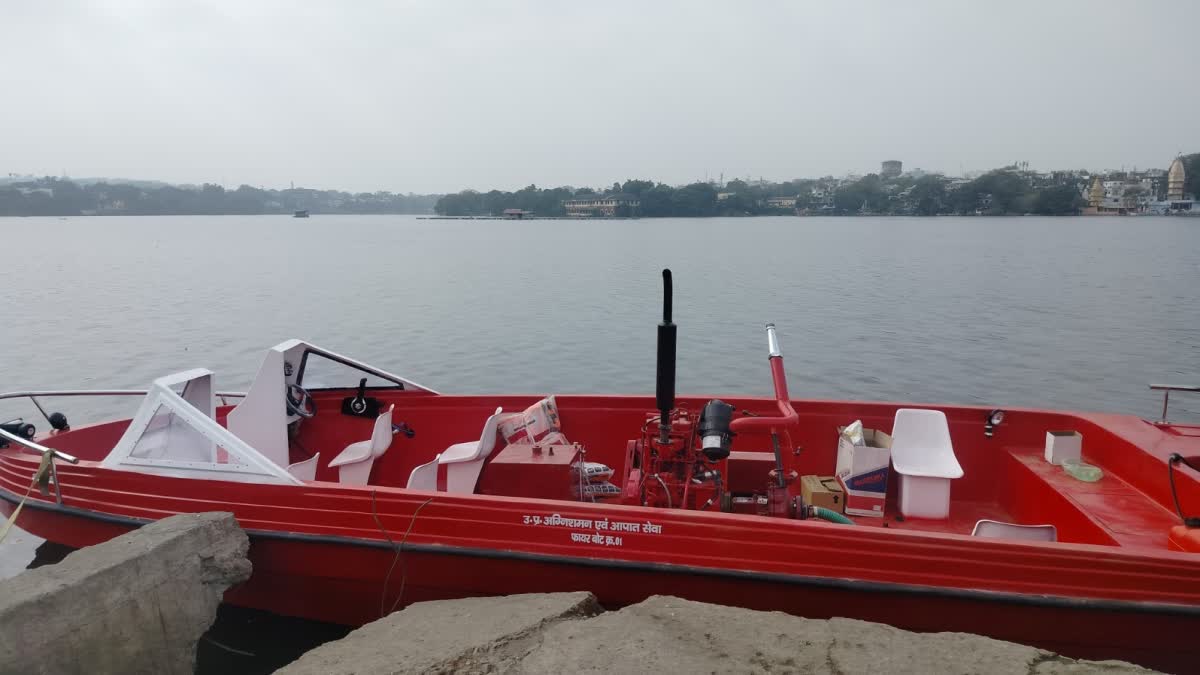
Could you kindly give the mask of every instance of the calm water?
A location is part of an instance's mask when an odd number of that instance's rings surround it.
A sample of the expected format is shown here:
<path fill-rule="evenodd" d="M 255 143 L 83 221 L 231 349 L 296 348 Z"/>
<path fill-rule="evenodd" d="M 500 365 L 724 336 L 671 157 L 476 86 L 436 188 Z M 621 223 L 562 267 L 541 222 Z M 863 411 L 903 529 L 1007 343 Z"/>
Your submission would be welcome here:
<path fill-rule="evenodd" d="M 670 266 L 675 272 L 675 320 L 680 324 L 679 387 L 681 392 L 771 394 L 762 323 L 777 323 L 795 396 L 1039 406 L 1157 415 L 1160 399 L 1145 388 L 1148 381 L 1200 382 L 1200 220 L 1160 218 L 812 219 L 783 218 L 577 222 L 549 221 L 434 221 L 405 217 L 316 216 L 307 220 L 267 217 L 0 219 L 4 256 L 0 271 L 7 328 L 0 332 L 0 391 L 63 388 L 143 388 L 155 377 L 198 365 L 215 370 L 221 389 L 245 389 L 265 347 L 298 336 L 404 375 L 443 392 L 652 392 L 656 325 L 660 315 L 660 268 Z M 31 559 L 37 540 L 19 531 L 0 547 L 0 577 L 14 574 Z M 53 403 L 75 421 L 134 412 L 136 399 L 84 409 L 77 401 Z M 1173 416 L 1200 420 L 1200 398 L 1177 397 Z M 0 417 L 37 416 L 30 406 L 0 404 Z"/>
<path fill-rule="evenodd" d="M 794 395 L 1063 407 L 1156 415 L 1157 401 L 1146 382 L 1200 380 L 1200 221 L 1168 218 L 688 219 L 595 222 L 533 221 L 435 221 L 404 217 L 319 216 L 304 220 L 263 217 L 0 219 L 5 254 L 0 279 L 8 325 L 0 335 L 0 390 L 96 387 L 143 387 L 157 376 L 200 365 L 215 370 L 221 388 L 246 387 L 266 346 L 296 336 L 369 361 L 445 392 L 650 392 L 653 388 L 655 325 L 660 316 L 660 268 L 675 270 L 681 392 L 770 394 L 762 323 L 778 324 Z M 1195 417 L 1200 401 L 1180 396 L 1172 410 Z M 93 411 L 105 415 L 133 411 L 136 400 Z M 86 412 L 65 402 L 60 406 L 78 422 Z"/>

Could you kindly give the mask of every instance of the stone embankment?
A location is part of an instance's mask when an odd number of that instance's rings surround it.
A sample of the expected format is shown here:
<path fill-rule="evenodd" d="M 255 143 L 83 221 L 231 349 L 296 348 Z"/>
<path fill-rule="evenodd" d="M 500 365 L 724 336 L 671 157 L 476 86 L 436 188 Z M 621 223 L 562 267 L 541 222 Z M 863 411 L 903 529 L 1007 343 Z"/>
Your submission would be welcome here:
<path fill-rule="evenodd" d="M 1152 672 L 1126 663 L 1077 661 L 1034 648 L 973 635 L 954 633 L 918 634 L 883 625 L 848 619 L 812 620 L 774 612 L 751 611 L 661 596 L 612 612 L 604 612 L 591 594 L 583 592 L 516 596 L 419 603 L 356 630 L 343 639 L 320 646 L 278 672 L 290 675 L 317 675 L 383 673 L 813 673 L 846 674 L 889 673 L 978 673 L 1024 675 L 1127 674 Z"/>
<path fill-rule="evenodd" d="M 209 513 L 169 517 L 112 540 L 71 553 L 59 563 L 27 571 L 0 583 L 0 673 L 153 673 L 187 675 L 194 672 L 197 642 L 213 622 L 225 589 L 250 577 L 251 565 L 246 557 L 249 541 L 230 513 Z"/>

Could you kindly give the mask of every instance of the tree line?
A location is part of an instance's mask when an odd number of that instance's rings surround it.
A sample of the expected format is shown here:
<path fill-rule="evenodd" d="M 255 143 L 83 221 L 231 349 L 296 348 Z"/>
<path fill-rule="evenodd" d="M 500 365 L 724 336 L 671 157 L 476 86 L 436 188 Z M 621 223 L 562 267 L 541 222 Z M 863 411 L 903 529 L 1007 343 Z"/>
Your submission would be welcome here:
<path fill-rule="evenodd" d="M 746 185 L 745 191 L 721 198 L 722 191 L 712 184 L 700 182 L 678 187 L 646 180 L 631 179 L 602 190 L 568 187 L 540 188 L 533 184 L 514 192 L 495 190 L 484 192 L 469 190 L 443 196 L 434 207 L 436 214 L 450 216 L 486 216 L 501 215 L 505 209 L 522 209 L 543 217 L 561 217 L 567 215 L 564 202 L 568 200 L 611 195 L 628 196 L 640 204 L 636 207 L 618 208 L 617 215 L 648 217 L 694 217 L 736 215 L 759 215 L 788 212 L 792 210 L 774 208 L 760 201 L 770 197 L 785 196 L 799 187 L 791 182 L 751 187 L 738 181 L 731 181 L 729 186 Z"/>
<path fill-rule="evenodd" d="M 850 181 L 832 178 L 802 179 L 777 183 L 731 181 L 722 186 L 701 182 L 676 187 L 647 180 L 630 179 L 602 190 L 564 186 L 546 189 L 531 185 L 514 192 L 495 190 L 484 192 L 469 190 L 440 197 L 434 208 L 436 213 L 449 216 L 498 216 L 508 209 L 522 209 L 543 217 L 565 217 L 565 200 L 607 195 L 630 196 L 639 205 L 618 210 L 616 215 L 663 217 L 747 216 L 779 214 L 854 215 L 1070 215 L 1080 213 L 1088 206 L 1086 196 L 1090 178 L 1084 171 L 1065 171 L 1041 174 L 1012 166 L 990 171 L 970 180 L 954 180 L 939 174 L 888 176 L 872 174 Z M 1184 157 L 1188 193 L 1200 195 L 1200 153 Z M 1143 188 L 1127 189 L 1126 199 L 1141 197 Z M 771 199 L 795 199 L 795 206 L 782 206 Z M 1107 174 L 1106 179 L 1125 179 L 1126 173 Z M 1156 192 L 1165 191 L 1165 178 L 1160 179 Z"/>
<path fill-rule="evenodd" d="M 826 215 L 1015 215 L 1019 214 L 1060 215 L 1079 214 L 1087 205 L 1084 171 L 1036 174 L 1014 166 L 993 170 L 971 180 L 954 180 L 938 174 L 885 177 L 873 173 L 851 182 L 830 177 L 770 183 L 732 180 L 722 186 L 701 182 L 678 186 L 635 178 L 601 189 L 568 187 L 540 188 L 533 184 L 516 191 L 466 191 L 445 195 L 396 194 L 388 192 L 360 193 L 307 189 L 267 190 L 244 185 L 232 190 L 213 184 L 190 187 L 151 183 L 80 183 L 53 177 L 14 181 L 0 185 L 0 216 L 144 215 L 206 215 L 290 213 L 299 209 L 317 213 L 375 214 L 421 214 L 433 212 L 449 216 L 496 216 L 508 209 L 522 209 L 543 217 L 564 217 L 566 200 L 618 194 L 637 204 L 618 207 L 618 216 L 670 217 L 744 216 L 800 213 Z M 1200 195 L 1200 153 L 1184 156 L 1187 193 Z M 794 205 L 771 202 L 780 198 L 795 199 Z M 1108 179 L 1125 178 L 1123 173 L 1109 174 Z M 1138 197 L 1136 189 L 1125 196 Z"/>
<path fill-rule="evenodd" d="M 394 194 L 389 192 L 359 193 L 299 188 L 280 190 L 266 190 L 246 185 L 230 190 L 215 184 L 190 187 L 145 183 L 116 183 L 98 182 L 82 185 L 66 179 L 48 177 L 0 185 L 0 216 L 153 215 L 244 215 L 284 213 L 305 210 L 315 213 L 378 214 L 419 214 L 431 212 L 439 195 Z"/>

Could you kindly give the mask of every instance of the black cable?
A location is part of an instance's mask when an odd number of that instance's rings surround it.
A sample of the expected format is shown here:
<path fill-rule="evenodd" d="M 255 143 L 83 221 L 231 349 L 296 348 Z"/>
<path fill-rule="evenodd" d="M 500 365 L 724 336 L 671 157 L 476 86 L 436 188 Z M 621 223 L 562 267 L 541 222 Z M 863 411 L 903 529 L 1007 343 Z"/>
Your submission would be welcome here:
<path fill-rule="evenodd" d="M 397 598 L 387 613 L 389 614 L 397 608 L 402 600 L 407 578 L 407 565 L 401 554 L 403 546 L 412 530 L 418 515 L 425 506 L 432 502 L 433 498 L 427 499 L 416 508 L 411 518 L 410 523 L 399 544 L 394 542 L 382 524 L 379 518 L 376 505 L 376 490 L 371 490 L 371 496 L 372 516 L 377 527 L 394 551 L 394 557 L 385 578 L 381 592 L 380 605 L 380 617 L 387 616 L 384 612 L 385 600 L 391 577 L 398 561 L 401 563 L 402 576 Z"/>
<path fill-rule="evenodd" d="M 379 613 L 380 618 L 386 615 L 384 613 L 385 600 L 387 591 L 392 573 L 401 553 L 400 549 L 391 538 L 379 519 L 376 506 L 376 491 L 371 489 L 371 498 L 372 516 L 378 528 L 394 551 L 394 555 L 393 560 L 385 578 L 380 600 Z"/>
<path fill-rule="evenodd" d="M 1195 471 L 1200 472 L 1200 468 L 1190 462 L 1181 455 L 1177 453 L 1172 453 L 1168 458 L 1168 465 L 1169 483 L 1172 497 L 1177 514 L 1185 526 L 1191 528 L 1200 528 L 1200 517 L 1195 517 L 1191 518 L 1184 516 L 1178 496 L 1174 476 L 1174 468 L 1176 464 L 1182 463 Z"/>
<path fill-rule="evenodd" d="M 402 577 L 397 597 L 388 613 L 394 612 L 402 600 L 407 578 L 407 564 L 406 559 L 401 558 L 401 563 Z M 430 498 L 422 502 L 413 513 L 409 526 L 401 540 L 398 550 L 402 549 L 415 524 L 417 516 L 424 507 L 434 500 Z"/>

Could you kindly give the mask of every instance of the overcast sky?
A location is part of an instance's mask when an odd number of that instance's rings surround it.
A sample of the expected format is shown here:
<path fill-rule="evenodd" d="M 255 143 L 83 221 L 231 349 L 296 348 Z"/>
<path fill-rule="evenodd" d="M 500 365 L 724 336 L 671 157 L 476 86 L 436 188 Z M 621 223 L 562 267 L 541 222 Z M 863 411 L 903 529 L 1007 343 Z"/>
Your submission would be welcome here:
<path fill-rule="evenodd" d="M 556 185 L 599 186 L 635 176 L 679 183 L 720 175 L 777 179 L 876 171 L 882 158 L 953 174 L 1023 161 L 1040 168 L 1166 167 L 1177 151 L 1200 151 L 1200 1 L 821 2 L 472 2 L 181 0 L 142 2 L 115 0 L 0 0 L 0 172 L 107 176 L 195 182 L 427 192 Z"/>

